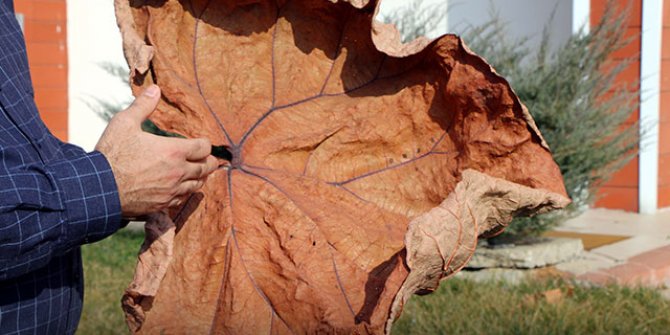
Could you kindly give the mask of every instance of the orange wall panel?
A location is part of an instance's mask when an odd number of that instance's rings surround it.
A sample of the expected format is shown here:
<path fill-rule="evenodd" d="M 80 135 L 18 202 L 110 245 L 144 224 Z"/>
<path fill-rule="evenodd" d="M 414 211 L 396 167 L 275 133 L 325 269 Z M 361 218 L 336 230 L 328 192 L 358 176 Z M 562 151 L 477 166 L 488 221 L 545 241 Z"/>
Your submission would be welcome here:
<path fill-rule="evenodd" d="M 47 22 L 62 22 L 66 21 L 66 0 L 15 0 L 17 11 L 19 11 L 19 8 L 23 10 L 27 10 L 32 20 Z"/>
<path fill-rule="evenodd" d="M 63 83 L 67 83 L 67 68 L 60 64 L 56 65 L 43 65 L 31 64 L 30 66 L 32 79 L 36 88 L 61 88 L 65 86 Z"/>
<path fill-rule="evenodd" d="M 635 212 L 639 211 L 638 200 L 638 187 L 617 187 L 605 186 L 600 189 L 598 196 L 598 199 L 595 204 L 596 207 L 625 210 L 626 211 Z"/>
<path fill-rule="evenodd" d="M 662 123 L 666 122 L 670 122 L 670 90 L 665 90 L 660 92 L 660 122 Z"/>
<path fill-rule="evenodd" d="M 640 71 L 641 19 L 642 0 L 620 0 L 615 3 L 618 13 L 625 10 L 628 16 L 626 23 L 627 28 L 625 33 L 629 44 L 612 54 L 611 59 L 615 62 L 627 59 L 630 63 L 616 78 L 615 89 L 626 88 L 637 91 L 639 90 Z M 638 211 L 639 163 L 637 157 L 617 172 L 613 176 L 598 192 L 595 206 L 630 211 Z M 609 1 L 605 0 L 591 0 L 591 24 L 595 25 L 600 21 Z M 639 120 L 639 110 L 626 123 L 631 124 Z"/>
<path fill-rule="evenodd" d="M 670 187 L 670 173 L 666 173 L 670 171 L 670 153 L 659 154 L 659 186 L 665 187 L 666 186 Z"/>
<path fill-rule="evenodd" d="M 640 78 L 640 60 L 629 60 L 630 63 L 615 77 L 616 85 L 617 86 L 621 85 L 619 84 L 627 85 L 627 87 L 634 86 L 637 90 L 638 86 L 638 82 Z"/>
<path fill-rule="evenodd" d="M 24 32 L 27 39 L 34 43 L 51 43 L 65 38 L 65 21 L 61 22 L 57 21 L 43 21 L 33 20 L 30 16 L 26 15 L 25 18 L 25 28 Z"/>
<path fill-rule="evenodd" d="M 663 5 L 664 9 L 662 40 L 662 50 L 661 59 L 662 57 L 661 72 L 660 115 L 659 134 L 659 162 L 658 183 L 659 187 L 658 192 L 658 208 L 670 207 L 670 82 L 667 77 L 670 69 L 670 0 L 665 0 Z"/>
<path fill-rule="evenodd" d="M 642 0 L 620 0 L 615 2 L 615 4 L 617 7 L 617 11 L 620 12 L 624 10 L 628 10 L 628 26 L 633 27 L 641 27 Z M 602 16 L 605 12 L 608 0 L 591 0 L 591 24 L 593 25 L 597 24 Z"/>
<path fill-rule="evenodd" d="M 43 120 L 55 129 L 60 130 L 67 130 L 67 115 L 61 111 L 57 109 L 42 108 L 40 111 L 40 114 Z"/>
<path fill-rule="evenodd" d="M 666 27 L 663 29 L 662 36 L 662 59 L 666 60 L 670 59 L 670 27 Z M 666 9 L 670 11 L 670 8 Z"/>
<path fill-rule="evenodd" d="M 68 74 L 66 4 L 66 0 L 15 0 L 15 10 L 24 15 L 24 33 L 35 94 L 36 103 L 41 116 L 48 128 L 60 139 L 66 141 L 68 130 Z"/>
<path fill-rule="evenodd" d="M 628 59 L 633 58 L 638 59 L 640 58 L 641 44 L 641 37 L 640 33 L 641 29 L 638 27 L 630 27 L 626 29 L 624 39 L 627 43 L 623 47 L 619 49 L 614 51 L 611 55 L 612 58 L 617 59 Z"/>
<path fill-rule="evenodd" d="M 637 187 L 639 182 L 639 161 L 638 157 L 634 157 L 628 164 L 612 175 L 611 179 L 607 182 L 606 186 L 619 187 Z"/>
<path fill-rule="evenodd" d="M 30 55 L 30 61 L 32 65 L 67 65 L 68 60 L 67 47 L 66 45 L 58 43 L 49 43 L 31 42 L 26 45 Z"/>
<path fill-rule="evenodd" d="M 64 112 L 67 112 L 68 104 L 68 92 L 67 88 L 58 87 L 60 88 L 42 88 L 35 92 L 35 99 L 36 103 L 40 108 L 49 109 L 57 109 Z"/>
<path fill-rule="evenodd" d="M 661 71 L 661 90 L 665 91 L 670 90 L 670 60 L 662 60 Z"/>
<path fill-rule="evenodd" d="M 670 154 L 670 122 L 660 122 L 659 125 L 659 155 L 666 154 Z"/>
<path fill-rule="evenodd" d="M 670 186 L 661 186 L 660 188 L 659 186 L 658 200 L 658 204 L 659 208 L 661 208 L 670 207 Z"/>

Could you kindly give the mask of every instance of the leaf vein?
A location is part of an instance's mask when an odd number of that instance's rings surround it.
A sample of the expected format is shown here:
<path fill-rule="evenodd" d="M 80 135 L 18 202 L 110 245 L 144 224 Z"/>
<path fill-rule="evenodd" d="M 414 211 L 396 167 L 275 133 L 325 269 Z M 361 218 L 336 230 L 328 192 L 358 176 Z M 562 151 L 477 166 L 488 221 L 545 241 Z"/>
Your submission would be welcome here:
<path fill-rule="evenodd" d="M 196 19 L 194 36 L 194 40 L 192 52 L 193 64 L 193 68 L 196 84 L 200 95 L 205 105 L 210 113 L 215 119 L 219 127 L 223 132 L 227 140 L 232 147 L 234 142 L 225 128 L 222 122 L 209 103 L 204 94 L 200 81 L 198 73 L 197 56 L 197 46 L 199 38 L 198 37 L 199 28 L 202 17 L 209 7 L 211 0 L 208 1 L 202 11 Z"/>

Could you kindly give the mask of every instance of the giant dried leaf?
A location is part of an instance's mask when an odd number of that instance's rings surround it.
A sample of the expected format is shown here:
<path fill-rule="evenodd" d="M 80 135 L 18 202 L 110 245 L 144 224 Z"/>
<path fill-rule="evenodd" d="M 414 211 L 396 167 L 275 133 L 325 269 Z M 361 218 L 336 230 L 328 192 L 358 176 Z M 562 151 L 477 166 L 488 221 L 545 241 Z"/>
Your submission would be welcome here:
<path fill-rule="evenodd" d="M 567 203 L 560 173 L 534 123 L 505 80 L 496 74 L 485 61 L 470 52 L 457 36 L 448 35 L 431 42 L 423 38 L 403 46 L 394 27 L 373 23 L 377 1 L 296 0 L 284 1 L 254 0 L 114 0 L 135 94 L 151 82 L 162 86 L 163 96 L 153 120 L 162 128 L 190 137 L 209 137 L 215 144 L 227 146 L 234 157 L 228 165 L 212 175 L 203 189 L 170 217 L 158 216 L 151 231 L 176 232 L 168 238 L 148 237 L 136 278 L 123 299 L 132 331 L 152 333 L 382 333 L 401 309 L 402 304 L 413 292 L 435 288 L 439 279 L 456 271 L 467 261 L 479 234 L 498 232 L 516 212 L 530 214 L 563 206 Z"/>

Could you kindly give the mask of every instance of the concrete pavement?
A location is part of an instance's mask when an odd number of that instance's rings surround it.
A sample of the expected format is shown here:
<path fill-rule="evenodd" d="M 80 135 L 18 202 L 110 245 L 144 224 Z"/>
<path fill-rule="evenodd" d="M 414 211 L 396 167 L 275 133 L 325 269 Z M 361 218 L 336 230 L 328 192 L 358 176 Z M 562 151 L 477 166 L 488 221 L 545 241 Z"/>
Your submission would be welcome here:
<path fill-rule="evenodd" d="M 626 238 L 610 244 L 603 245 L 586 251 L 575 259 L 557 266 L 559 270 L 574 274 L 578 280 L 582 280 L 600 284 L 610 283 L 670 287 L 670 211 L 664 211 L 652 215 L 648 215 L 601 209 L 592 209 L 558 227 L 555 231 L 562 232 L 576 233 L 587 239 L 594 235 L 620 236 Z"/>

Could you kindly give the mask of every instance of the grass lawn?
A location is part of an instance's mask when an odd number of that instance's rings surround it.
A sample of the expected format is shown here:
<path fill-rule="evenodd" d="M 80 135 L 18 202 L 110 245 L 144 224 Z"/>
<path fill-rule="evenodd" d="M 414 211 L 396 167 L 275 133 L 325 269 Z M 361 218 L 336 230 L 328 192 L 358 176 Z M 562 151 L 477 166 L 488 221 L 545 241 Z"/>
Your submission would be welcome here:
<path fill-rule="evenodd" d="M 555 280 L 529 283 L 513 286 L 492 282 L 482 284 L 464 280 L 454 279 L 443 282 L 438 291 L 433 294 L 421 297 L 414 296 L 405 308 L 403 315 L 395 324 L 393 334 L 535 334 L 539 335 L 560 334 L 670 334 L 670 302 L 661 297 L 657 290 L 641 288 L 628 288 L 615 286 L 592 288 L 574 286 L 569 281 Z"/>
<path fill-rule="evenodd" d="M 120 301 L 125 289 L 132 279 L 139 249 L 143 241 L 143 233 L 124 230 L 102 241 L 82 248 L 84 267 L 85 284 L 84 305 L 82 317 L 77 334 L 101 334 L 129 334 L 125 323 Z"/>
<path fill-rule="evenodd" d="M 568 281 L 556 280 L 532 282 L 512 287 L 501 283 L 478 283 L 457 279 L 452 279 L 444 282 L 436 293 L 426 296 L 412 298 L 394 328 L 394 334 L 615 334 L 670 334 L 670 302 L 662 298 L 655 290 L 638 288 L 634 289 L 614 286 L 599 288 L 590 288 L 575 286 Z M 84 309 L 78 334 L 128 334 L 120 306 L 120 298 L 134 271 L 137 251 L 142 242 L 142 234 L 123 231 L 105 240 L 83 248 L 86 282 Z"/>

